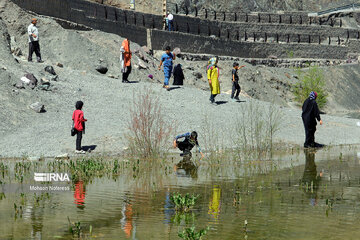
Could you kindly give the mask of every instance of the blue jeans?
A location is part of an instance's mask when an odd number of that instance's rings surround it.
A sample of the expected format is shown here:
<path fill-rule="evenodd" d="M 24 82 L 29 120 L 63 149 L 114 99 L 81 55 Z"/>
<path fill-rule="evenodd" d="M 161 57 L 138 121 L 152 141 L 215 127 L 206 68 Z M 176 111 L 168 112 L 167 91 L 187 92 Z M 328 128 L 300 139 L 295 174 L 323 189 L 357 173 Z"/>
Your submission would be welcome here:
<path fill-rule="evenodd" d="M 170 67 L 164 67 L 164 74 L 165 78 L 164 83 L 165 86 L 169 85 L 169 81 L 171 77 L 172 71 L 172 66 Z"/>
<path fill-rule="evenodd" d="M 173 31 L 173 20 L 169 20 L 168 23 L 168 29 L 169 31 Z"/>

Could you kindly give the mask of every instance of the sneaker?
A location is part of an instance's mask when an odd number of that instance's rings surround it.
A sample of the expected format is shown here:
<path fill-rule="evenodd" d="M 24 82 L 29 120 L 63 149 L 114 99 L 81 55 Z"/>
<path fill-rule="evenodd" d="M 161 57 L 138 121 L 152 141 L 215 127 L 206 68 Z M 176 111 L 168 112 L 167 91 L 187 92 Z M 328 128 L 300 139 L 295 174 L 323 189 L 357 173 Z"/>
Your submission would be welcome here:
<path fill-rule="evenodd" d="M 240 101 L 239 97 L 237 97 L 233 98 L 237 101 Z"/>
<path fill-rule="evenodd" d="M 75 150 L 75 153 L 78 154 L 84 154 L 87 153 L 83 150 Z"/>
<path fill-rule="evenodd" d="M 39 60 L 36 62 L 40 63 L 44 63 L 44 61 L 43 60 Z"/>
<path fill-rule="evenodd" d="M 122 80 L 123 83 L 129 83 L 129 81 L 127 80 Z"/>

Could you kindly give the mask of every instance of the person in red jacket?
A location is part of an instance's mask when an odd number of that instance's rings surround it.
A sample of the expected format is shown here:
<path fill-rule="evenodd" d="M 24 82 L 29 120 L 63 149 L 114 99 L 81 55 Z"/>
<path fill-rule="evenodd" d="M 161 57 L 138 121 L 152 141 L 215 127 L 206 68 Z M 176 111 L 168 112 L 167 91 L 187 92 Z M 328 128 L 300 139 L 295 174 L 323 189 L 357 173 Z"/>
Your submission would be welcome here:
<path fill-rule="evenodd" d="M 75 106 L 76 110 L 73 113 L 72 119 L 74 123 L 74 127 L 76 131 L 77 138 L 76 139 L 76 149 L 75 153 L 84 154 L 85 154 L 85 151 L 82 150 L 81 145 L 82 135 L 84 131 L 85 134 L 85 121 L 87 121 L 88 120 L 84 118 L 84 114 L 82 110 L 81 110 L 83 106 L 83 102 L 81 101 L 77 101 Z"/>

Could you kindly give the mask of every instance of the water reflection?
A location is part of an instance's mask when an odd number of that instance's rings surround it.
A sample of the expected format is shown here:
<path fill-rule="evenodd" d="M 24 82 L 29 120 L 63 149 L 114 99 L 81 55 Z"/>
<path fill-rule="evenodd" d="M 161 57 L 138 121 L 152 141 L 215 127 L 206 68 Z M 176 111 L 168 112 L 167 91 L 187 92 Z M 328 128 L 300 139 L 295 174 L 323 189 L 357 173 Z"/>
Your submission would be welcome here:
<path fill-rule="evenodd" d="M 313 206 L 317 205 L 318 201 L 317 191 L 318 191 L 320 180 L 321 182 L 321 172 L 318 176 L 315 161 L 315 156 L 316 150 L 314 149 L 304 149 L 305 160 L 305 166 L 303 176 L 301 181 L 302 181 L 304 191 L 305 191 L 306 195 L 310 200 L 310 204 Z"/>
<path fill-rule="evenodd" d="M 74 203 L 78 206 L 76 207 L 83 209 L 85 206 L 85 187 L 83 181 L 79 181 L 75 183 L 74 199 Z"/>
<path fill-rule="evenodd" d="M 198 168 L 191 159 L 191 155 L 185 155 L 181 161 L 174 166 L 174 169 L 178 177 L 190 177 L 196 179 L 198 176 Z"/>
<path fill-rule="evenodd" d="M 133 230 L 133 211 L 132 204 L 129 202 L 127 201 L 126 200 L 122 210 L 122 215 L 123 217 L 120 222 L 121 222 L 121 226 L 126 236 L 126 238 L 130 238 L 132 230 Z"/>
<path fill-rule="evenodd" d="M 221 189 L 219 185 L 214 185 L 212 191 L 212 197 L 210 200 L 209 205 L 209 209 L 208 213 L 212 215 L 215 219 L 218 219 L 219 217 L 221 206 Z"/>

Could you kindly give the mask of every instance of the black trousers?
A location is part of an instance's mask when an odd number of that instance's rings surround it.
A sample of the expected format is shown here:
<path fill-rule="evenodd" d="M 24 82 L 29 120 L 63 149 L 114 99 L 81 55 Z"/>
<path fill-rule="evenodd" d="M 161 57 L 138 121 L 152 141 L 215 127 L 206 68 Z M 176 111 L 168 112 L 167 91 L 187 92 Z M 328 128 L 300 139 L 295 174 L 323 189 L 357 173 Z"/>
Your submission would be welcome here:
<path fill-rule="evenodd" d="M 123 72 L 122 79 L 124 81 L 128 80 L 128 76 L 130 75 L 132 68 L 131 64 L 130 66 L 127 67 L 127 70 L 124 74 Z"/>
<path fill-rule="evenodd" d="M 315 138 L 316 126 L 311 126 L 304 124 L 305 132 L 305 140 L 304 147 L 314 147 L 315 145 Z"/>
<path fill-rule="evenodd" d="M 180 150 L 184 152 L 190 152 L 194 146 L 195 145 L 192 145 L 189 141 L 185 140 L 181 142 L 177 141 L 177 145 Z"/>
<path fill-rule="evenodd" d="M 212 94 L 212 92 L 209 100 L 213 103 L 215 102 L 215 96 L 216 98 L 217 94 Z"/>
<path fill-rule="evenodd" d="M 78 151 L 82 150 L 81 146 L 82 136 L 82 131 L 77 131 L 76 146 L 76 150 L 80 150 Z"/>
<path fill-rule="evenodd" d="M 41 59 L 40 46 L 38 41 L 34 41 L 29 43 L 29 50 L 28 61 L 32 61 L 32 56 L 34 52 L 35 52 L 35 53 L 37 57 L 37 61 L 41 61 Z"/>
<path fill-rule="evenodd" d="M 239 83 L 235 81 L 234 83 L 233 81 L 232 88 L 231 98 L 234 98 L 234 94 L 236 99 L 237 98 L 238 98 L 239 95 L 241 90 Z"/>

